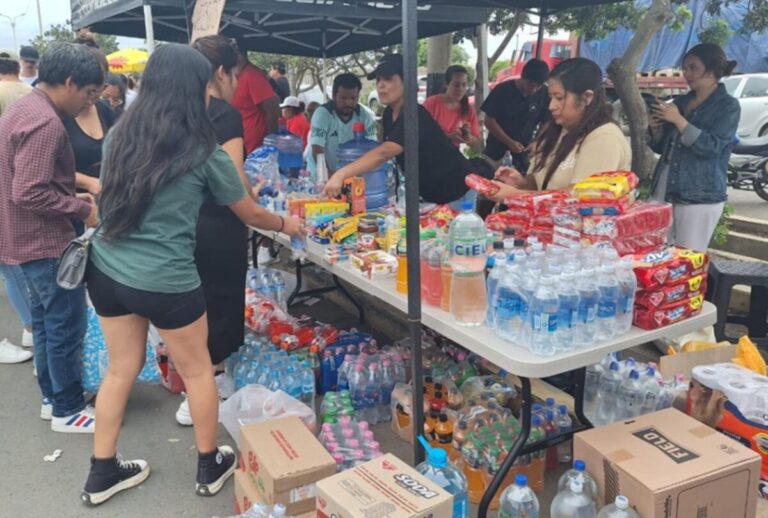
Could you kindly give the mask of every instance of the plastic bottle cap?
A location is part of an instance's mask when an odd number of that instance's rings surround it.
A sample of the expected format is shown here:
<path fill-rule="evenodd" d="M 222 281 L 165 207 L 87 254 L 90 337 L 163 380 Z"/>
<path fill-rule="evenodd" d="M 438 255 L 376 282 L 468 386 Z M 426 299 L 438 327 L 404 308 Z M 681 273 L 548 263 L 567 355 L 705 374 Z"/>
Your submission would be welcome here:
<path fill-rule="evenodd" d="M 565 405 L 559 405 L 558 407 L 558 411 L 560 415 L 567 415 L 568 411 L 567 406 Z"/>
<path fill-rule="evenodd" d="M 475 202 L 471 200 L 463 200 L 461 204 L 461 211 L 463 212 L 472 211 L 474 210 Z"/>
<path fill-rule="evenodd" d="M 522 474 L 517 474 L 515 478 L 515 484 L 519 487 L 523 487 L 527 486 L 528 480 L 526 475 Z"/>
<path fill-rule="evenodd" d="M 618 362 L 614 361 L 612 361 L 610 365 L 610 370 L 615 371 L 619 371 L 620 367 Z"/>
<path fill-rule="evenodd" d="M 495 241 L 493 244 L 493 249 L 496 250 L 503 250 L 504 247 L 503 242 L 499 241 Z"/>
<path fill-rule="evenodd" d="M 554 419 L 554 413 L 550 410 L 545 413 L 545 418 L 549 421 L 553 421 Z"/>
<path fill-rule="evenodd" d="M 541 426 L 541 417 L 537 415 L 534 415 L 532 419 L 532 425 L 536 427 Z"/>
<path fill-rule="evenodd" d="M 505 236 L 514 236 L 515 234 L 516 233 L 514 228 L 508 227 L 504 229 L 503 234 Z"/>
<path fill-rule="evenodd" d="M 554 398 L 547 398 L 546 401 L 546 406 L 549 407 L 550 407 L 554 406 L 556 402 Z"/>
<path fill-rule="evenodd" d="M 629 377 L 634 380 L 637 380 L 639 377 L 639 373 L 635 370 L 634 369 L 630 371 Z"/>
<path fill-rule="evenodd" d="M 447 464 L 447 452 L 441 448 L 432 448 L 423 436 L 419 434 L 418 439 L 427 453 L 427 460 L 430 465 L 437 468 L 444 468 Z"/>
<path fill-rule="evenodd" d="M 615 500 L 614 503 L 617 508 L 621 510 L 625 510 L 629 508 L 629 503 L 628 498 L 622 495 L 618 495 Z"/>
<path fill-rule="evenodd" d="M 365 126 L 363 123 L 357 122 L 359 123 L 354 123 L 352 128 L 353 132 L 364 132 L 365 130 Z"/>
<path fill-rule="evenodd" d="M 586 465 L 584 461 L 580 459 L 576 459 L 573 464 L 573 468 L 577 471 L 578 471 L 582 472 L 586 470 Z"/>

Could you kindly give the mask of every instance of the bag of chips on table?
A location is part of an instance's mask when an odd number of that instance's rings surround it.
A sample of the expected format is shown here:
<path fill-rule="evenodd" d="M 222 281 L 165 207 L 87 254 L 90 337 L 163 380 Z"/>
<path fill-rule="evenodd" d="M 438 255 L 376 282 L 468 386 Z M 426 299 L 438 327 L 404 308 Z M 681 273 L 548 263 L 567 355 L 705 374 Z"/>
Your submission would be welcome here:
<path fill-rule="evenodd" d="M 483 196 L 490 197 L 494 195 L 499 191 L 499 187 L 490 180 L 474 173 L 470 173 L 465 178 L 465 184 L 471 189 L 476 191 Z"/>
<path fill-rule="evenodd" d="M 702 295 L 696 295 L 696 296 L 654 309 L 648 309 L 636 306 L 633 320 L 635 326 L 645 330 L 652 330 L 679 322 L 699 313 L 702 308 L 704 300 Z"/>
<path fill-rule="evenodd" d="M 706 291 L 706 276 L 700 274 L 689 278 L 683 282 L 672 286 L 664 286 L 651 290 L 642 290 L 637 293 L 635 299 L 635 305 L 648 309 L 654 309 L 684 300 L 699 295 L 703 295 Z"/>
<path fill-rule="evenodd" d="M 696 275 L 706 275 L 708 263 L 708 259 L 705 253 L 669 246 L 671 247 L 662 248 L 646 254 L 638 254 L 633 257 L 633 265 L 639 289 L 653 289 L 663 286 L 670 286 L 684 281 Z"/>
<path fill-rule="evenodd" d="M 596 174 L 576 183 L 572 190 L 573 196 L 580 201 L 591 201 L 596 200 L 600 201 L 617 200 L 625 196 L 636 189 L 638 182 L 637 176 L 633 173 L 628 171 L 615 171 Z"/>
<path fill-rule="evenodd" d="M 672 223 L 672 206 L 666 203 L 648 202 L 637 202 L 624 213 L 616 216 L 589 215 L 584 217 L 582 221 L 584 234 L 598 236 L 605 236 L 613 239 L 630 237 L 661 229 L 667 230 Z"/>

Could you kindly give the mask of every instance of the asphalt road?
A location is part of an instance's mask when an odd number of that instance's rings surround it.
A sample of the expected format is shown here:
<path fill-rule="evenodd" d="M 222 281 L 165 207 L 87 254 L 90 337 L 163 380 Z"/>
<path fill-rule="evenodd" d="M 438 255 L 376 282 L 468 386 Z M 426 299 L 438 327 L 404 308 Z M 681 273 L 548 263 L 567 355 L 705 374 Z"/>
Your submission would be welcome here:
<path fill-rule="evenodd" d="M 748 217 L 756 219 L 760 219 L 768 221 L 768 201 L 763 200 L 754 191 L 743 191 L 728 189 L 728 202 L 734 209 L 734 214 L 738 216 Z"/>

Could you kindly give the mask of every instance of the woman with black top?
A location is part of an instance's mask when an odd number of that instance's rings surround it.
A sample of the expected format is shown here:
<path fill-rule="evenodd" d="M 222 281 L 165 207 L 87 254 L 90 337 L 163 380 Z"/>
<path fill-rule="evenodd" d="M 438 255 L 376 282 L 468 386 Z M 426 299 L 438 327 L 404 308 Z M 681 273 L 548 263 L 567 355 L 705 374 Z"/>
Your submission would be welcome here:
<path fill-rule="evenodd" d="M 126 77 L 110 73 L 107 74 L 105 90 L 102 93 L 102 101 L 108 104 L 115 114 L 116 118 L 122 115 L 126 107 Z"/>

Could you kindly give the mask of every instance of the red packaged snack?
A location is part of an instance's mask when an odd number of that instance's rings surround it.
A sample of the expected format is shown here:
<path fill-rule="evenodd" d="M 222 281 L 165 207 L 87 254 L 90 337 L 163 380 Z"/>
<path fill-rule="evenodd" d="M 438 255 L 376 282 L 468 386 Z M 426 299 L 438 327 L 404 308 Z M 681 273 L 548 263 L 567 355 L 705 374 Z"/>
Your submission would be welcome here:
<path fill-rule="evenodd" d="M 636 294 L 635 305 L 648 309 L 654 309 L 671 304 L 700 295 L 703 296 L 706 290 L 706 275 L 701 274 L 692 277 L 683 282 L 673 286 L 667 286 L 661 287 L 655 290 L 641 290 Z"/>
<path fill-rule="evenodd" d="M 649 309 L 638 307 L 635 308 L 634 319 L 634 325 L 645 330 L 651 330 L 666 326 L 683 320 L 699 313 L 703 305 L 703 296 L 699 295 L 655 309 Z"/>
<path fill-rule="evenodd" d="M 592 200 L 579 202 L 579 211 L 582 216 L 616 216 L 625 213 L 635 203 L 636 197 L 636 191 L 633 191 L 615 200 Z"/>
<path fill-rule="evenodd" d="M 623 214 L 616 216 L 585 216 L 582 221 L 584 233 L 588 235 L 606 236 L 612 239 L 630 237 L 661 229 L 667 230 L 672 223 L 672 206 L 666 203 L 648 202 L 637 202 Z"/>
<path fill-rule="evenodd" d="M 563 190 L 549 190 L 545 191 L 533 191 L 526 193 L 518 194 L 509 198 L 505 199 L 505 204 L 511 209 L 517 209 L 525 212 L 531 216 L 550 214 L 554 207 L 562 203 L 566 200 L 570 198 L 570 192 Z"/>
<path fill-rule="evenodd" d="M 465 183 L 469 188 L 474 190 L 484 196 L 489 197 L 495 195 L 500 188 L 490 180 L 474 173 L 470 173 L 465 178 Z"/>
<path fill-rule="evenodd" d="M 526 213 L 519 210 L 507 210 L 487 216 L 485 222 L 489 230 L 494 231 L 502 231 L 507 228 L 514 228 L 518 237 L 522 233 L 527 233 L 531 223 L 531 218 Z"/>
<path fill-rule="evenodd" d="M 553 207 L 552 214 L 553 225 L 557 228 L 569 229 L 580 233 L 582 230 L 582 217 L 578 211 L 578 207 L 573 203 L 568 203 L 566 200 L 563 204 Z"/>
<path fill-rule="evenodd" d="M 639 184 L 639 180 L 637 176 L 634 172 L 628 171 L 613 171 L 611 172 L 605 172 L 596 174 L 591 176 L 601 177 L 622 176 L 626 178 L 629 184 L 631 189 L 636 189 Z"/>
<path fill-rule="evenodd" d="M 708 262 L 707 254 L 701 252 L 673 247 L 667 247 L 644 254 L 634 256 L 634 269 L 639 289 L 653 289 L 663 286 L 670 286 L 681 282 L 693 276 L 706 273 Z"/>

